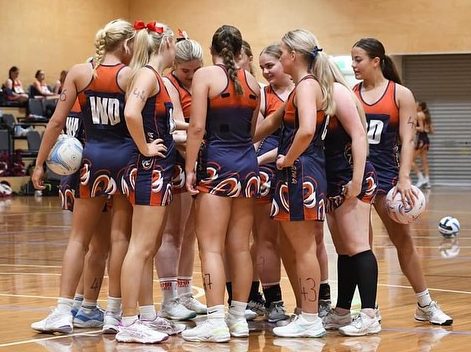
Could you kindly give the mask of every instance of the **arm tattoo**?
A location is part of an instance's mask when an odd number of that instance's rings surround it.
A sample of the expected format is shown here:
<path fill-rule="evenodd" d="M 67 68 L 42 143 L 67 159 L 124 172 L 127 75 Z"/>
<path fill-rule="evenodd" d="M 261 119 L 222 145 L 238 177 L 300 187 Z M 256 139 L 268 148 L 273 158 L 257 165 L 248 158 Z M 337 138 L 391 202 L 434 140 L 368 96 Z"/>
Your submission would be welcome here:
<path fill-rule="evenodd" d="M 408 124 L 412 126 L 410 127 L 414 129 L 416 128 L 416 123 L 412 116 L 409 116 L 408 120 Z"/>
<path fill-rule="evenodd" d="M 137 88 L 135 88 L 132 94 L 138 98 L 142 100 L 141 101 L 145 102 L 146 100 L 145 94 L 145 90 L 141 90 L 140 92 Z"/>
<path fill-rule="evenodd" d="M 64 101 L 67 99 L 67 93 L 66 95 L 67 90 L 65 88 L 61 93 L 59 97 L 59 100 L 63 102 Z"/>

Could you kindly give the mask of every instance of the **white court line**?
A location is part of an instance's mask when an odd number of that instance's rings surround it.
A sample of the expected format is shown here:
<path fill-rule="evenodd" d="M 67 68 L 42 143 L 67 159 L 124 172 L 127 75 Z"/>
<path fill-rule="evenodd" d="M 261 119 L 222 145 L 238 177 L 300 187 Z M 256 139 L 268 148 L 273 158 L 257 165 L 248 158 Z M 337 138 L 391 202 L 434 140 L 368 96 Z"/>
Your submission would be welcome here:
<path fill-rule="evenodd" d="M 50 340 L 61 339 L 76 336 L 92 336 L 97 335 L 95 336 L 101 335 L 101 331 L 100 330 L 97 334 L 97 331 L 92 331 L 94 332 L 90 332 L 74 333 L 65 335 L 55 336 L 44 338 L 38 339 L 34 339 L 19 341 L 8 343 L 0 344 L 0 347 L 5 347 L 19 345 L 38 342 L 39 341 L 45 341 Z"/>

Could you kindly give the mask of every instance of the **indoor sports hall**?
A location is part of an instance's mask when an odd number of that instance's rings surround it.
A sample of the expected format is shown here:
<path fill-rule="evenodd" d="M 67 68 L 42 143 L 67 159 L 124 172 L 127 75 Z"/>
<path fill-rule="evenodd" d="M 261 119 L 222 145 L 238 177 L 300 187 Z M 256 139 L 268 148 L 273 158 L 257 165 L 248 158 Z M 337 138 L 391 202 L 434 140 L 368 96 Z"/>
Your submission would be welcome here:
<path fill-rule="evenodd" d="M 0 216 L 0 351 L 40 352 L 187 351 L 244 351 L 387 352 L 471 351 L 471 122 L 471 38 L 469 31 L 471 1 L 397 0 L 300 0 L 291 2 L 276 0 L 220 2 L 216 1 L 84 0 L 0 0 L 0 33 L 2 40 L 0 54 Z M 281 265 L 280 281 L 284 318 L 276 322 L 269 321 L 268 307 L 249 319 L 246 311 L 249 336 L 232 337 L 223 343 L 204 341 L 189 341 L 181 331 L 156 343 L 119 343 L 114 334 L 102 333 L 102 326 L 81 328 L 76 326 L 66 333 L 40 332 L 31 325 L 52 314 L 58 301 L 64 257 L 72 227 L 72 211 L 63 210 L 58 190 L 61 176 L 46 170 L 43 190 L 35 189 L 31 178 L 49 120 L 53 121 L 68 93 L 63 79 L 75 64 L 92 63 L 98 52 L 95 40 L 96 32 L 115 18 L 133 23 L 133 32 L 145 31 L 159 33 L 159 23 L 165 23 L 173 30 L 176 41 L 192 39 L 201 43 L 204 67 L 211 65 L 213 33 L 224 24 L 239 28 L 243 39 L 250 44 L 249 69 L 261 87 L 269 85 L 261 67 L 261 52 L 269 45 L 282 42 L 283 34 L 300 27 L 314 34 L 318 41 L 312 61 L 321 50 L 337 66 L 351 89 L 357 86 L 359 97 L 367 107 L 359 82 L 363 80 L 355 66 L 354 48 L 361 38 L 377 38 L 396 67 L 402 84 L 410 90 L 418 104 L 427 103 L 411 116 L 403 116 L 414 131 L 414 145 L 410 165 L 410 182 L 424 197 L 424 211 L 417 219 L 394 214 L 404 210 L 388 210 L 392 220 L 410 222 L 409 231 L 415 250 L 399 262 L 397 245 L 375 209 L 371 210 L 370 237 L 378 268 L 376 304 L 372 309 L 381 331 L 346 335 L 328 328 L 325 335 L 317 337 L 280 337 L 275 333 L 279 328 L 293 323 L 301 315 L 285 267 Z M 427 295 L 448 319 L 441 323 L 417 314 L 420 297 L 404 274 L 418 257 L 417 271 L 425 278 Z M 327 261 L 322 280 L 330 285 L 329 303 L 334 310 L 338 296 L 338 254 L 326 220 L 323 227 Z M 194 261 L 190 296 L 207 305 L 205 293 L 213 284 L 203 268 L 197 243 L 194 248 Z M 103 277 L 87 284 L 99 292 L 97 304 L 102 316 L 109 302 L 109 264 Z M 156 312 L 160 311 L 166 287 L 153 267 L 153 301 Z M 188 319 L 171 318 L 167 318 L 187 331 L 204 322 L 206 314 L 193 315 Z M 352 319 L 364 313 L 358 288 L 351 302 Z M 377 140 L 376 129 L 384 126 L 366 125 L 371 154 Z M 263 257 L 253 266 L 260 274 L 268 264 Z M 194 201 L 188 196 L 179 198 L 184 206 Z M 310 295 L 301 284 L 301 297 Z M 267 297 L 262 280 L 259 291 Z M 395 90 L 392 97 L 400 109 Z M 382 70 L 381 57 L 375 68 Z M 363 272 L 349 272 L 357 278 Z M 229 309 L 225 292 L 225 312 Z M 211 220 L 218 222 L 219 212 Z M 252 282 L 260 280 L 255 274 Z M 171 219 L 165 215 L 163 223 Z"/>

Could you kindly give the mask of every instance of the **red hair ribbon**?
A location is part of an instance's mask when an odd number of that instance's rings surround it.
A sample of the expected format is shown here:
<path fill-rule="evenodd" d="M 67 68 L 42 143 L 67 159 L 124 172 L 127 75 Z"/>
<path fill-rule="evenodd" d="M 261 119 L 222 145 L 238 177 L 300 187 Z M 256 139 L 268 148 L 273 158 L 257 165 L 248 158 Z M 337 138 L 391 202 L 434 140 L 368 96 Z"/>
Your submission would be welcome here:
<path fill-rule="evenodd" d="M 162 34 L 164 32 L 164 28 L 161 26 L 156 26 L 157 24 L 157 22 L 149 22 L 146 26 L 146 28 L 150 31 L 155 32 L 159 34 Z"/>
<path fill-rule="evenodd" d="M 134 29 L 139 30 L 146 28 L 145 24 L 144 22 L 140 20 L 136 20 L 133 25 Z"/>
<path fill-rule="evenodd" d="M 134 29 L 139 30 L 145 29 L 146 28 L 150 31 L 155 32 L 159 34 L 161 34 L 164 32 L 164 28 L 160 26 L 156 26 L 157 23 L 155 22 L 151 22 L 147 23 L 147 26 L 143 21 L 139 20 L 136 20 L 134 23 Z"/>

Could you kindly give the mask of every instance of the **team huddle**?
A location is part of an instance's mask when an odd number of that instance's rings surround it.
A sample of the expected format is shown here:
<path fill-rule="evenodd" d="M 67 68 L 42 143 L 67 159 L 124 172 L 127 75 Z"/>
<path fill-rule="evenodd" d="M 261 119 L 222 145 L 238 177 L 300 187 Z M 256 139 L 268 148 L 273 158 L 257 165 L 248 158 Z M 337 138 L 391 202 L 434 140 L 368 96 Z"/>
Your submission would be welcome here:
<path fill-rule="evenodd" d="M 342 75 L 312 33 L 301 28 L 287 32 L 278 43 L 265 47 L 258 58 L 267 85 L 258 84 L 249 61 L 251 50 L 236 27 L 225 25 L 215 30 L 211 45 L 212 66 L 202 66 L 202 47 L 180 30 L 177 36 L 164 23 L 114 20 L 96 34 L 96 55 L 89 62 L 76 65 L 69 71 L 56 109 L 45 131 L 32 178 L 35 188 L 43 188 L 44 162 L 62 131 L 83 141 L 81 169 L 61 181 L 62 208 L 73 211 L 71 236 L 64 256 L 58 305 L 48 317 L 31 325 L 38 332 L 71 333 L 75 327 L 101 327 L 104 333 L 115 334 L 118 342 L 159 343 L 178 333 L 187 341 L 227 342 L 232 337 L 249 337 L 248 321 L 260 316 L 274 324 L 273 334 L 280 337 L 323 337 L 329 329 L 349 337 L 380 333 L 382 318 L 376 302 L 378 271 L 370 230 L 370 213 L 373 204 L 397 250 L 400 265 L 417 297 L 415 320 L 449 326 L 454 321 L 431 299 L 411 236 L 410 225 L 396 222 L 387 214 L 386 195 L 391 191 L 400 194 L 404 203 L 413 204 L 418 199 L 409 176 L 413 160 L 417 111 L 413 94 L 403 85 L 381 42 L 373 38 L 361 38 L 351 49 L 353 70 L 360 83 L 351 90 Z M 335 308 L 331 307 L 326 251 L 323 238 L 323 222 L 326 218 L 337 254 L 338 294 Z M 192 287 L 195 237 L 198 243 L 206 305 L 193 298 Z M 280 284 L 281 261 L 286 269 L 297 303 L 293 316 L 286 315 Z M 105 267 L 108 266 L 109 288 L 106 312 L 96 306 Z M 163 295 L 160 313 L 156 311 L 153 299 L 153 273 L 154 261 Z M 362 304 L 359 314 L 351 315 L 352 299 L 357 286 Z M 199 314 L 207 314 L 193 329 L 177 322 L 194 318 Z M 224 304 L 226 289 L 229 297 L 227 311 Z M 260 281 L 264 298 L 259 292 Z"/>

